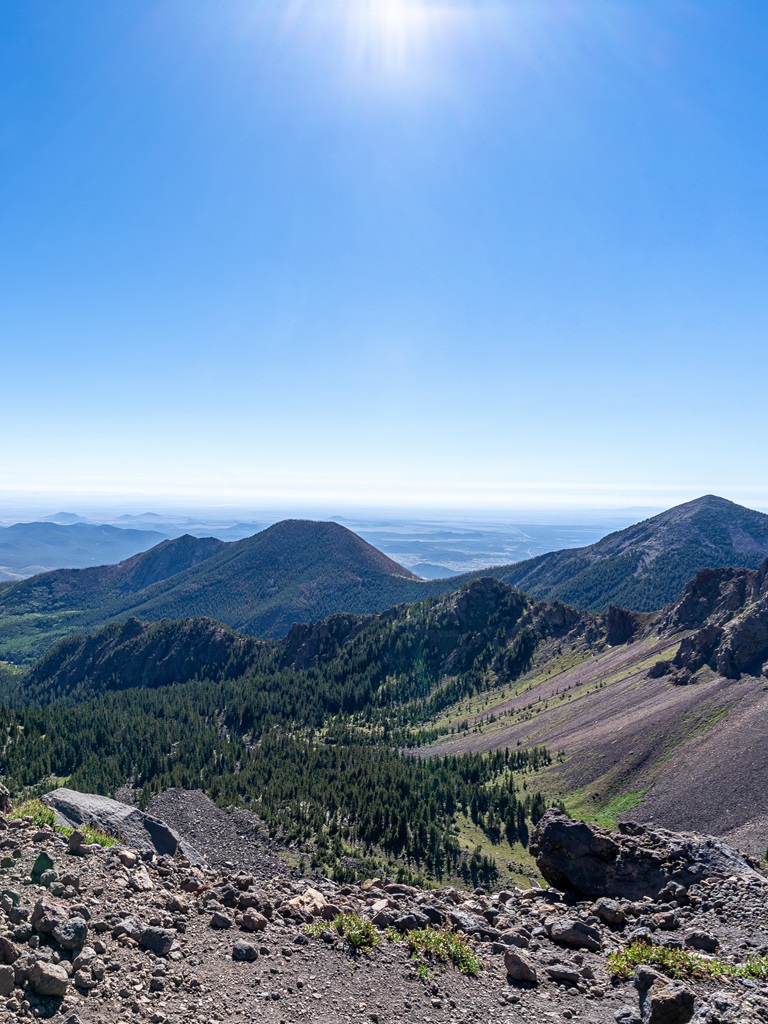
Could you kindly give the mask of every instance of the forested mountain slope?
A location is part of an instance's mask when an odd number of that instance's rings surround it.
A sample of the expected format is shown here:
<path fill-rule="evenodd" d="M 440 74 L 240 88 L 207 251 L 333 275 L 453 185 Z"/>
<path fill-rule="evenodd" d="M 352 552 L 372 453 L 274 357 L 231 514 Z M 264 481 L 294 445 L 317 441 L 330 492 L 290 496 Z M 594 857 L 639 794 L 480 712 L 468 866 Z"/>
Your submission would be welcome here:
<path fill-rule="evenodd" d="M 203 787 L 221 803 L 253 805 L 278 835 L 288 836 L 318 862 L 341 874 L 369 857 L 389 856 L 435 876 L 471 871 L 469 853 L 481 844 L 474 875 L 499 878 L 491 855 L 519 864 L 529 827 L 549 801 L 563 801 L 579 812 L 609 817 L 652 805 L 667 824 L 737 834 L 754 850 L 768 821 L 768 798 L 761 783 L 768 769 L 768 707 L 764 679 L 755 676 L 768 661 L 767 564 L 759 570 L 715 570 L 700 573 L 673 607 L 655 616 L 613 609 L 596 617 L 557 603 L 539 602 L 491 577 L 471 581 L 456 592 L 365 616 L 341 614 L 315 624 L 296 624 L 281 641 L 254 641 L 206 620 L 113 623 L 93 636 L 66 638 L 28 673 L 12 695 L 16 710 L 0 709 L 0 726 L 7 738 L 1 768 L 14 791 L 65 777 L 74 788 L 110 793 L 129 783 L 146 799 L 168 786 Z M 402 747 L 422 756 L 403 756 Z"/>
<path fill-rule="evenodd" d="M 768 553 L 768 516 L 710 495 L 675 508 L 585 548 L 563 550 L 520 563 L 447 579 L 423 581 L 336 522 L 284 521 L 237 543 L 183 537 L 115 566 L 54 572 L 0 588 L 0 658 L 29 663 L 63 636 L 129 616 L 150 620 L 204 616 L 257 637 L 283 637 L 293 624 L 311 622 L 336 613 L 369 614 L 403 603 L 452 592 L 469 580 L 489 575 L 541 598 L 560 601 L 592 611 L 604 611 L 612 604 L 643 611 L 657 610 L 677 597 L 686 581 L 701 568 L 728 566 L 756 567 Z"/>
<path fill-rule="evenodd" d="M 111 793 L 130 783 L 144 800 L 169 786 L 204 787 L 217 801 L 253 806 L 278 836 L 299 844 L 316 863 L 344 876 L 350 858 L 382 871 L 370 857 L 396 858 L 395 871 L 492 882 L 499 874 L 490 852 L 476 853 L 477 835 L 511 861 L 523 854 L 530 827 L 546 806 L 534 787 L 521 787 L 518 777 L 549 762 L 546 749 L 503 751 L 488 758 L 471 755 L 426 762 L 402 754 L 398 748 L 418 735 L 413 729 L 458 699 L 520 676 L 541 646 L 572 634 L 575 642 L 602 635 L 600 624 L 565 607 L 533 603 L 514 589 L 492 579 L 481 579 L 446 597 L 405 605 L 371 616 L 338 615 L 315 625 L 296 625 L 282 641 L 258 641 L 232 633 L 209 620 L 112 623 L 90 637 L 67 637 L 32 669 L 12 696 L 17 709 L 0 708 L 0 726 L 7 738 L 1 767 L 7 784 L 16 792 L 55 776 L 82 790 Z"/>
<path fill-rule="evenodd" d="M 213 538 L 197 538 L 186 535 L 177 539 L 164 541 L 152 548 L 116 564 L 82 569 L 60 569 L 9 585 L 0 587 L 0 657 L 20 662 L 31 660 L 43 653 L 60 638 L 76 631 L 94 627 L 110 618 L 109 608 L 119 609 L 133 595 L 158 582 L 175 575 L 206 560 L 226 546 L 224 542 Z"/>
<path fill-rule="evenodd" d="M 510 566 L 489 570 L 490 574 L 539 597 L 560 600 L 591 611 L 603 611 L 611 604 L 641 611 L 655 611 L 676 599 L 686 582 L 701 569 L 732 566 L 755 568 L 768 556 L 768 515 L 738 505 L 719 497 L 708 495 L 671 509 L 636 525 L 615 533 L 588 547 L 553 552 Z"/>
<path fill-rule="evenodd" d="M 19 662 L 41 655 L 60 637 L 114 620 L 134 616 L 149 620 L 205 616 L 256 636 L 277 637 L 285 634 L 293 623 L 317 620 L 336 612 L 371 613 L 400 603 L 452 590 L 461 582 L 424 582 L 347 529 L 335 523 L 288 520 L 243 540 L 227 543 L 212 538 L 200 539 L 184 536 L 118 565 L 78 571 L 59 571 L 0 588 L 0 656 Z"/>

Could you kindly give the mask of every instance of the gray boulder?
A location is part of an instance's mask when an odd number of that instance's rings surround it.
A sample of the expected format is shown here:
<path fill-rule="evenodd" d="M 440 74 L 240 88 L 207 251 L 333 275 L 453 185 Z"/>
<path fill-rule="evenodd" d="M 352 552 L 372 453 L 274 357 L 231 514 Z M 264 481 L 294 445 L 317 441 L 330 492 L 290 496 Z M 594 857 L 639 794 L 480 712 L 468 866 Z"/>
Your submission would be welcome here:
<path fill-rule="evenodd" d="M 601 946 L 601 940 L 600 933 L 594 928 L 579 920 L 573 919 L 559 919 L 555 918 L 546 920 L 544 926 L 550 938 L 555 942 L 577 949 L 584 948 L 592 952 L 598 951 Z"/>
<path fill-rule="evenodd" d="M 535 968 L 531 962 L 521 953 L 516 950 L 509 950 L 504 953 L 505 966 L 508 977 L 514 981 L 532 984 L 537 984 L 537 973 Z"/>
<path fill-rule="evenodd" d="M 29 975 L 29 983 L 35 993 L 41 996 L 49 996 L 60 997 L 65 995 L 68 987 L 69 981 L 68 975 L 62 966 L 38 961 L 32 968 Z"/>
<path fill-rule="evenodd" d="M 87 823 L 100 830 L 117 837 L 127 846 L 140 851 L 172 856 L 179 852 L 196 865 L 205 865 L 205 859 L 172 829 L 160 819 L 142 812 L 139 808 L 102 796 L 91 794 L 83 794 L 64 787 L 42 796 L 43 801 L 55 811 L 58 824 L 76 827 Z"/>
<path fill-rule="evenodd" d="M 151 926 L 144 929 L 139 936 L 139 942 L 140 946 L 156 954 L 157 956 L 164 957 L 172 950 L 175 939 L 175 933 L 169 929 L 157 926 Z"/>
<path fill-rule="evenodd" d="M 531 839 L 530 847 L 542 875 L 555 887 L 595 899 L 603 896 L 622 897 L 633 900 L 649 897 L 656 899 L 668 883 L 673 882 L 686 888 L 709 877 L 727 877 L 735 873 L 760 877 L 742 855 L 717 838 L 689 833 L 676 833 L 660 828 L 650 828 L 640 825 L 623 825 L 618 834 L 571 819 L 557 809 L 549 809 L 541 819 Z"/>

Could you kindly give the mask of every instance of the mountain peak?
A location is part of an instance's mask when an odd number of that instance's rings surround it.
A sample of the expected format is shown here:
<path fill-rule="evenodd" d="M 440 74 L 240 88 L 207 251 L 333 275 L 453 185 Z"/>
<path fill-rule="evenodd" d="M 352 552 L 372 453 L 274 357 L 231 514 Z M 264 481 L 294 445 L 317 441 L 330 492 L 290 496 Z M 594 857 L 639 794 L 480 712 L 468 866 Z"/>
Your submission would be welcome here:
<path fill-rule="evenodd" d="M 768 515 L 739 505 L 718 495 L 706 494 L 608 536 L 588 547 L 554 552 L 496 571 L 500 578 L 540 598 L 559 599 L 590 611 L 604 611 L 611 603 L 637 611 L 654 611 L 675 600 L 684 586 L 699 570 L 732 566 L 756 569 L 768 555 Z"/>

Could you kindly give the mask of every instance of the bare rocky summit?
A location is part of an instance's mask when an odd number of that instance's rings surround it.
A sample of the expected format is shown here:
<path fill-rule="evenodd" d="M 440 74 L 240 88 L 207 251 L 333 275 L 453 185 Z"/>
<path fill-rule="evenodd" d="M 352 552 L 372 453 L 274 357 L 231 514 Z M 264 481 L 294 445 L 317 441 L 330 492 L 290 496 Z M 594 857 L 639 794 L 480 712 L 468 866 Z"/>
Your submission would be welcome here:
<path fill-rule="evenodd" d="M 241 867 L 194 866 L 186 857 L 88 845 L 78 831 L 68 838 L 30 821 L 0 817 L 0 1009 L 4 1020 L 47 1019 L 74 1024 L 114 1024 L 148 1020 L 151 1024 L 328 1021 L 380 1024 L 398 1021 L 537 1022 L 566 1020 L 628 1024 L 737 1024 L 768 1020 L 768 983 L 749 980 L 674 980 L 645 965 L 624 981 L 610 976 L 605 957 L 641 938 L 660 946 L 714 953 L 732 964 L 768 950 L 768 880 L 733 851 L 690 884 L 671 883 L 653 896 L 578 897 L 570 887 L 469 893 L 447 887 L 426 891 L 380 878 L 342 887 L 325 879 L 258 878 Z M 477 978 L 411 955 L 407 939 L 428 928 L 450 928 L 484 964 Z M 369 922 L 377 943 L 368 953 L 357 952 L 332 923 L 344 912 Z M 653 836 L 645 835 L 644 849 L 662 872 L 675 869 L 668 839 L 653 851 Z M 549 815 L 536 835 L 539 846 L 560 822 Z M 622 840 L 596 829 L 588 842 Z"/>

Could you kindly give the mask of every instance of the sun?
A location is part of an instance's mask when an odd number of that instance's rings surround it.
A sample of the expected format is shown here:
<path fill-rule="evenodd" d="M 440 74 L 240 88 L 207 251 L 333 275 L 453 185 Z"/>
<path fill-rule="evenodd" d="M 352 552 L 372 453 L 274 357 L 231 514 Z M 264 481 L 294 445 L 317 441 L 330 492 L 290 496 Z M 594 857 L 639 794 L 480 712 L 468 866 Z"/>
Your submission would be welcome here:
<path fill-rule="evenodd" d="M 347 9 L 353 40 L 358 57 L 372 68 L 393 72 L 405 70 L 423 53 L 438 15 L 436 6 L 425 0 L 350 0 Z"/>

